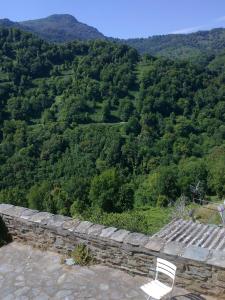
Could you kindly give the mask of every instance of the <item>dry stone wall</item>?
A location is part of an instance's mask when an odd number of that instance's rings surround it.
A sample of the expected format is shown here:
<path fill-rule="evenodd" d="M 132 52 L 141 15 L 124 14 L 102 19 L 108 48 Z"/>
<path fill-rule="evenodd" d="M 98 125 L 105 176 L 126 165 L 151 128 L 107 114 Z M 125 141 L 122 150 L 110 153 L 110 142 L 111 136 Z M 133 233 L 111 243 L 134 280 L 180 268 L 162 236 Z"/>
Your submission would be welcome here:
<path fill-rule="evenodd" d="M 162 239 L 111 227 L 107 227 L 86 221 L 75 220 L 71 218 L 38 211 L 6 204 L 0 204 L 0 216 L 7 227 L 13 239 L 46 250 L 51 250 L 63 254 L 67 254 L 73 250 L 78 244 L 82 243 L 88 246 L 96 260 L 101 263 L 127 271 L 131 273 L 147 276 L 148 275 L 153 276 L 155 267 L 156 257 L 164 258 L 172 262 L 177 265 L 176 285 L 183 287 L 191 291 L 201 293 L 212 295 L 220 299 L 225 299 L 225 252 L 214 252 L 207 249 L 193 246 L 186 247 L 180 243 L 168 242 Z"/>

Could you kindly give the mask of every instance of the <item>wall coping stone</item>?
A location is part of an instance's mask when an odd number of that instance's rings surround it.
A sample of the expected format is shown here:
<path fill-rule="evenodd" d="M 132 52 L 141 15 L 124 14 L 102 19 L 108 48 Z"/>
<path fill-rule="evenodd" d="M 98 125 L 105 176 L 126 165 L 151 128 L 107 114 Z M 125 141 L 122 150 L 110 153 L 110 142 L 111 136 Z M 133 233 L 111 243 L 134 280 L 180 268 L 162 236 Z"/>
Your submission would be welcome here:
<path fill-rule="evenodd" d="M 22 207 L 17 207 L 11 206 L 13 207 L 9 207 L 9 208 L 4 210 L 4 214 L 8 214 L 8 215 L 16 217 L 20 217 L 22 214 L 24 212 L 29 209 Z"/>
<path fill-rule="evenodd" d="M 27 209 L 25 210 L 21 213 L 20 218 L 27 220 L 32 216 L 38 213 L 38 211 L 36 210 Z"/>
<path fill-rule="evenodd" d="M 141 246 L 145 245 L 148 242 L 149 238 L 149 237 L 143 234 L 139 233 L 129 233 L 129 235 L 125 238 L 124 242 L 130 244 L 134 246 Z"/>
<path fill-rule="evenodd" d="M 225 251 L 212 250 L 211 252 L 211 256 L 208 258 L 207 263 L 212 265 L 220 267 L 225 268 Z"/>
<path fill-rule="evenodd" d="M 76 225 L 73 231 L 73 232 L 82 233 L 87 233 L 87 230 L 93 225 L 95 225 L 91 222 L 87 221 L 81 221 L 78 225 L 77 227 Z"/>
<path fill-rule="evenodd" d="M 88 229 L 87 228 L 87 233 L 88 235 L 92 235 L 96 236 L 100 234 L 105 227 L 105 226 L 97 224 L 95 224 L 92 226 Z"/>
<path fill-rule="evenodd" d="M 144 248 L 154 251 L 158 252 L 163 249 L 163 248 L 165 244 L 165 242 L 160 238 L 156 238 L 152 237 L 154 238 L 150 238 L 148 242 L 144 247 Z"/>
<path fill-rule="evenodd" d="M 53 218 L 53 214 L 51 214 L 47 212 L 39 212 L 35 214 L 30 216 L 28 219 L 30 221 L 36 223 L 41 223 L 44 224 L 42 225 L 47 224 L 47 220 L 51 218 L 52 216 Z"/>
<path fill-rule="evenodd" d="M 69 220 L 64 222 L 62 225 L 62 229 L 69 230 L 67 231 L 73 232 L 76 226 L 78 226 L 80 224 L 80 220 L 76 220 L 71 218 L 69 218 Z"/>
<path fill-rule="evenodd" d="M 0 204 L 0 213 L 1 213 L 8 209 L 15 206 L 8 204 Z"/>
<path fill-rule="evenodd" d="M 205 248 L 199 248 L 201 247 L 190 245 L 192 246 L 189 246 L 184 249 L 184 253 L 181 255 L 182 257 L 194 260 L 203 262 L 208 260 L 210 254 L 210 250 Z"/>
<path fill-rule="evenodd" d="M 166 244 L 165 245 L 163 249 L 163 253 L 170 255 L 182 256 L 183 252 L 184 252 L 185 246 L 182 244 L 178 242 L 170 242 Z"/>
<path fill-rule="evenodd" d="M 116 231 L 109 237 L 110 239 L 120 243 L 122 243 L 126 237 L 127 237 L 130 232 L 126 230 L 122 229 L 120 229 Z"/>
<path fill-rule="evenodd" d="M 187 245 L 181 242 L 172 242 L 158 236 L 157 234 L 151 237 L 140 233 L 131 232 L 123 229 L 118 229 L 114 227 L 108 227 L 87 221 L 82 221 L 59 215 L 55 215 L 45 212 L 40 212 L 26 208 L 15 206 L 8 204 L 0 204 L 0 215 L 6 218 L 11 217 L 22 222 L 26 222 L 31 225 L 34 224 L 39 224 L 39 226 L 56 231 L 59 235 L 82 236 L 87 235 L 87 239 L 93 238 L 96 239 L 115 243 L 125 249 L 130 245 L 138 251 L 142 253 L 148 253 L 148 251 L 153 251 L 157 257 L 157 255 L 170 255 L 174 257 L 178 257 L 218 267 L 225 268 L 225 251 L 214 250 L 193 245 Z M 168 228 L 177 223 L 173 220 L 171 223 L 165 226 L 165 230 L 167 230 L 169 235 Z M 182 224 L 182 220 L 178 223 Z"/>
<path fill-rule="evenodd" d="M 104 238 L 108 238 L 118 229 L 114 227 L 106 227 L 108 228 L 104 228 L 100 234 L 100 237 Z"/>

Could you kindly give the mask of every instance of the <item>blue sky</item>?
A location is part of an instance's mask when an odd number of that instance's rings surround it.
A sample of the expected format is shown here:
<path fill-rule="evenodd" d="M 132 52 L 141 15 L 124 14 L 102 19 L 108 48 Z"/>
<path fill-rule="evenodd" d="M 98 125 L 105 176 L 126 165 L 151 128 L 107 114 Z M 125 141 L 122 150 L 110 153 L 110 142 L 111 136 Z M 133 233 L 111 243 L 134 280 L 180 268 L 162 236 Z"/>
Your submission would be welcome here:
<path fill-rule="evenodd" d="M 68 13 L 73 15 L 80 21 L 96 27 L 107 36 L 124 38 L 135 37 L 146 37 L 159 34 L 178 33 L 186 33 L 218 27 L 225 27 L 225 0 L 6 0 L 2 0 L 0 12 L 0 18 L 7 18 L 16 21 L 32 19 L 44 17 L 56 13 Z"/>

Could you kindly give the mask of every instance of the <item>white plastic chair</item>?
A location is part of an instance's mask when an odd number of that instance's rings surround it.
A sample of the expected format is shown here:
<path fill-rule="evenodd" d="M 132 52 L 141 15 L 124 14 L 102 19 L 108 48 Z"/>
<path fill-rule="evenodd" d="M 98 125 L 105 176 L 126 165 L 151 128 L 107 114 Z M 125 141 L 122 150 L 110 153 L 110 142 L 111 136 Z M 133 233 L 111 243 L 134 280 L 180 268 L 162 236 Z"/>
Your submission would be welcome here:
<path fill-rule="evenodd" d="M 163 259 L 157 257 L 156 274 L 155 279 L 148 283 L 142 286 L 141 287 L 142 290 L 149 296 L 148 299 L 153 298 L 158 300 L 170 294 L 170 298 L 171 298 L 174 285 L 176 270 L 176 266 L 173 264 Z M 170 286 L 167 285 L 158 280 L 158 274 L 159 272 L 164 274 L 170 277 L 172 281 L 172 285 Z"/>

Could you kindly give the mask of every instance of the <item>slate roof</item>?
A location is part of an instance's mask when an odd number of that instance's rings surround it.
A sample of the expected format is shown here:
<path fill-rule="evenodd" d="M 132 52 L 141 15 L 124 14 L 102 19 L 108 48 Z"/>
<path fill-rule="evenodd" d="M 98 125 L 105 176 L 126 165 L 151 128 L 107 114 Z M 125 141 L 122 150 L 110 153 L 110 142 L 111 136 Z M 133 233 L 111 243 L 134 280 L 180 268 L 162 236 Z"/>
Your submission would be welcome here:
<path fill-rule="evenodd" d="M 208 249 L 210 250 L 225 251 L 225 228 L 215 225 L 211 225 L 179 219 L 173 221 L 167 225 L 160 231 L 155 234 L 154 237 L 162 239 L 168 243 L 171 242 L 181 243 L 187 247 L 191 246 L 195 246 Z"/>

